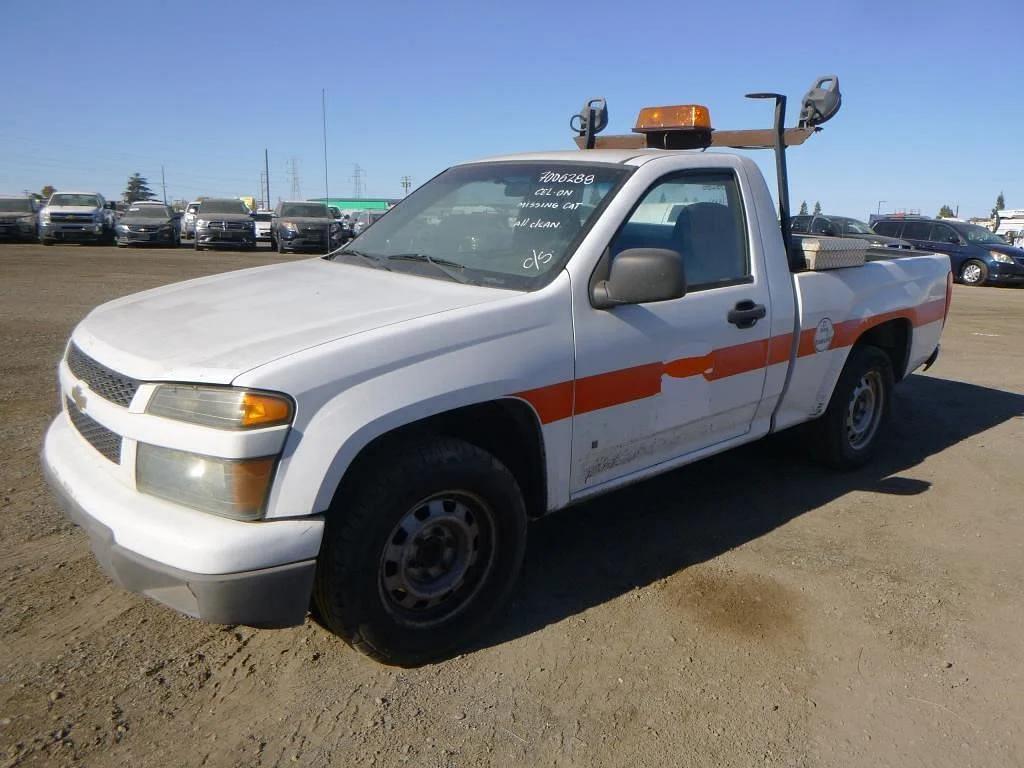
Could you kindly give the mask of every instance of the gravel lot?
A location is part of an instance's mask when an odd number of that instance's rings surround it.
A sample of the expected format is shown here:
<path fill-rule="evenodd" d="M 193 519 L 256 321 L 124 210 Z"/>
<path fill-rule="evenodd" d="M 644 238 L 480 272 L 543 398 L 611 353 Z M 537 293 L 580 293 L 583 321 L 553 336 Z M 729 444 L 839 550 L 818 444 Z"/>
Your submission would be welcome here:
<path fill-rule="evenodd" d="M 93 562 L 84 534 L 65 521 L 41 480 L 37 456 L 44 429 L 56 410 L 55 368 L 71 328 L 91 307 L 114 297 L 175 280 L 277 261 L 278 255 L 2 245 L 0 254 L 0 483 L 0 766 L 516 765 L 897 766 L 1018 766 L 1024 764 L 1024 474 L 1021 463 L 1024 428 L 1024 290 L 956 288 L 942 355 L 930 373 L 914 375 L 900 388 L 894 430 L 877 462 L 860 472 L 837 476 L 807 462 L 796 439 L 780 436 L 580 506 L 533 525 L 524 578 L 506 618 L 471 653 L 419 670 L 392 669 L 364 659 L 315 624 L 279 631 L 203 625 L 112 586 Z"/>

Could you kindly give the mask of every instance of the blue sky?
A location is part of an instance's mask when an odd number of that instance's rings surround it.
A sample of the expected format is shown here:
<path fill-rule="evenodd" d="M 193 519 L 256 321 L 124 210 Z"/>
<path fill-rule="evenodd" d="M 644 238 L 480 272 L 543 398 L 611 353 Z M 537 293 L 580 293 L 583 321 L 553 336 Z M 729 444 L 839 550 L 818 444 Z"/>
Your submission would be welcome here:
<path fill-rule="evenodd" d="M 420 184 L 453 162 L 505 152 L 572 147 L 567 121 L 588 96 L 608 98 L 612 132 L 628 132 L 641 105 L 705 103 L 719 128 L 761 127 L 770 121 L 770 106 L 741 98 L 749 90 L 779 90 L 791 96 L 790 123 L 795 122 L 799 99 L 818 74 L 838 73 L 844 96 L 844 109 L 817 137 L 789 154 L 793 205 L 820 200 L 827 211 L 863 217 L 877 209 L 917 209 L 933 215 L 946 202 L 966 216 L 987 214 L 1001 190 L 1009 206 L 1024 208 L 1024 78 L 1020 0 L 991 0 L 980 7 L 935 0 L 692 3 L 424 2 L 350 3 L 189 2 L 79 3 L 56 1 L 8 5 L 0 31 L 0 61 L 16 89 L 0 111 L 0 193 L 40 189 L 44 184 L 119 195 L 129 174 L 138 170 L 157 188 L 163 163 L 169 197 L 256 194 L 265 146 L 270 152 L 272 198 L 291 193 L 286 163 L 295 157 L 304 198 L 324 194 L 320 88 L 327 88 L 329 186 L 332 195 L 352 194 L 353 163 L 365 169 L 364 194 L 397 197 L 403 174 Z M 771 176 L 771 154 L 758 153 L 763 168 Z"/>

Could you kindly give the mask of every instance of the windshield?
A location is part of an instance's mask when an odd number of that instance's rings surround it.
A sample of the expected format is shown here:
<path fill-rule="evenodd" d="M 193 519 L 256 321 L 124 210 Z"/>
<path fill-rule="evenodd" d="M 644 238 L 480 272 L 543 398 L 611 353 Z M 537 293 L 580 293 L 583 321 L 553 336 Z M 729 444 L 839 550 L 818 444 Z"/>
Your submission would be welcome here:
<path fill-rule="evenodd" d="M 842 219 L 841 221 L 844 232 L 848 234 L 865 235 L 875 234 L 869 225 L 861 221 L 853 219 Z"/>
<path fill-rule="evenodd" d="M 158 218 L 169 219 L 172 215 L 168 207 L 160 205 L 150 205 L 148 206 L 134 206 L 129 208 L 126 212 L 122 214 L 122 218 Z"/>
<path fill-rule="evenodd" d="M 0 199 L 0 212 L 33 212 L 32 200 L 25 198 L 19 199 Z"/>
<path fill-rule="evenodd" d="M 255 215 L 255 221 L 262 222 L 267 222 L 271 221 L 272 217 L 271 213 L 260 212 Z"/>
<path fill-rule="evenodd" d="M 100 207 L 99 199 L 96 195 L 86 194 L 54 194 L 49 201 L 49 206 L 73 206 Z"/>
<path fill-rule="evenodd" d="M 280 217 L 302 217 L 325 218 L 329 216 L 326 205 L 311 203 L 289 203 L 282 205 Z"/>
<path fill-rule="evenodd" d="M 202 202 L 197 213 L 204 214 L 240 214 L 245 215 L 249 213 L 249 210 L 242 201 L 238 200 L 225 199 L 223 200 L 207 200 Z"/>
<path fill-rule="evenodd" d="M 595 215 L 631 170 L 622 166 L 575 163 L 516 162 L 469 165 L 449 169 L 410 195 L 336 255 L 351 250 L 386 263 L 389 268 L 445 279 L 454 279 L 452 272 L 468 283 L 532 291 L 544 284 L 565 264 L 578 240 L 586 233 Z M 438 269 L 432 262 L 446 262 L 447 270 Z"/>
<path fill-rule="evenodd" d="M 958 227 L 961 234 L 966 237 L 968 241 L 972 243 L 991 244 L 1007 244 L 1004 238 L 979 225 L 972 225 L 969 224 Z"/>

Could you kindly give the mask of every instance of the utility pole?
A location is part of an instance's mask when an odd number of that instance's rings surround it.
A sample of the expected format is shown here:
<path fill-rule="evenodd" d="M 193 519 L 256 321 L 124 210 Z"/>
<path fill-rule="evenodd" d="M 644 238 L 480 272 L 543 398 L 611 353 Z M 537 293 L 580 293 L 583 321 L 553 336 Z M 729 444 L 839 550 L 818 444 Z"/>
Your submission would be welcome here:
<path fill-rule="evenodd" d="M 165 206 L 167 203 L 167 199 L 165 179 L 164 167 L 165 166 L 161 165 L 161 182 L 163 193 L 163 202 Z"/>
<path fill-rule="evenodd" d="M 266 208 L 271 208 L 271 202 L 269 180 L 269 168 L 268 151 L 265 147 L 265 166 L 264 170 L 266 189 Z"/>
<path fill-rule="evenodd" d="M 323 132 L 324 162 L 325 199 L 325 205 L 329 204 L 328 168 L 327 133 L 326 108 L 326 89 L 322 87 L 322 110 Z"/>
<path fill-rule="evenodd" d="M 889 201 L 883 200 L 879 200 L 876 212 L 876 214 L 880 215 L 880 211 L 881 207 L 882 204 L 887 202 Z"/>
<path fill-rule="evenodd" d="M 363 170 L 357 163 L 353 165 L 353 174 L 352 178 L 353 186 L 353 197 L 357 199 L 362 198 L 363 188 Z"/>
<path fill-rule="evenodd" d="M 401 178 L 401 185 L 404 191 L 404 196 L 407 196 L 412 184 L 412 180 L 410 176 L 406 175 Z"/>

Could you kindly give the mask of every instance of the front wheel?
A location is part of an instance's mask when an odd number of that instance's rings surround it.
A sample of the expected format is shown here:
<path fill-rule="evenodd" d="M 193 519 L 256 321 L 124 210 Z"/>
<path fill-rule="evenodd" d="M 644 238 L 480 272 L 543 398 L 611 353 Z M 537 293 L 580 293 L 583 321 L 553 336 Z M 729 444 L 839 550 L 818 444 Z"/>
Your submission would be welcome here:
<path fill-rule="evenodd" d="M 974 259 L 966 261 L 961 270 L 960 279 L 964 284 L 972 286 L 980 286 L 984 285 L 988 277 L 988 269 L 984 262 Z"/>
<path fill-rule="evenodd" d="M 854 469 L 867 463 L 875 452 L 886 423 L 891 415 L 894 378 L 891 362 L 887 354 L 876 346 L 865 345 L 852 348 L 824 415 L 810 425 L 814 455 L 830 467 L 843 470 Z"/>
<path fill-rule="evenodd" d="M 361 652 L 386 663 L 408 666 L 430 661 L 461 646 L 503 606 L 520 571 L 526 544 L 526 513 L 519 486 L 511 472 L 491 454 L 462 440 L 438 438 L 361 462 L 358 477 L 329 512 L 314 585 L 315 611 L 323 624 Z"/>

